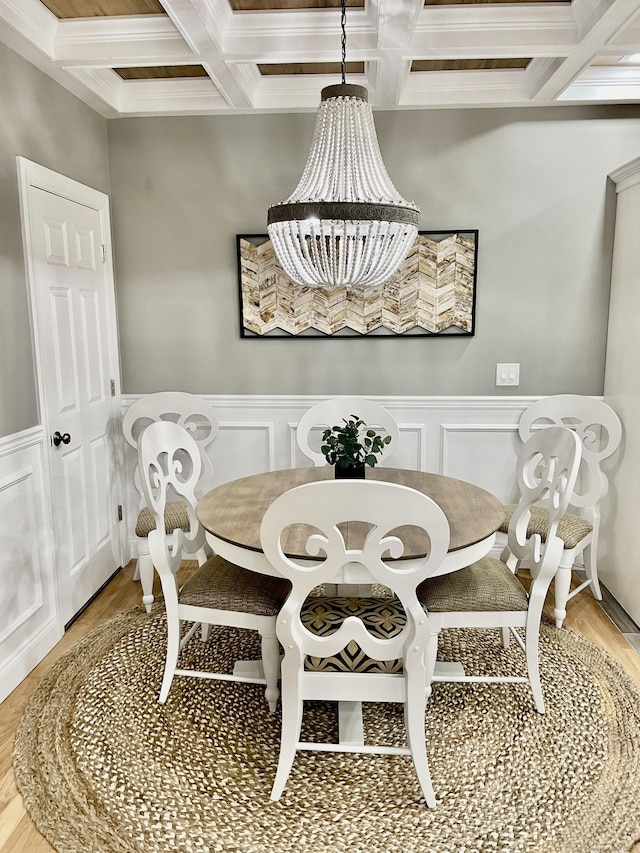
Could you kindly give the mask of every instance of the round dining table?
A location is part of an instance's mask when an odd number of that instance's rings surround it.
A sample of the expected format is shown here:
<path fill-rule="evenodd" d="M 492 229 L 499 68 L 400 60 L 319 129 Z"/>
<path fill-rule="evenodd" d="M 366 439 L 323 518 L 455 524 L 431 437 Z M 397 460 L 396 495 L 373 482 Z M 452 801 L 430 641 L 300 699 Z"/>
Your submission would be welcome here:
<path fill-rule="evenodd" d="M 279 574 L 263 553 L 260 542 L 260 525 L 266 509 L 282 493 L 302 484 L 335 478 L 333 466 L 289 469 L 256 474 L 221 485 L 208 492 L 197 502 L 196 516 L 207 532 L 207 538 L 215 553 L 236 564 L 259 573 L 274 575 Z M 464 481 L 431 473 L 383 467 L 368 467 L 365 479 L 388 481 L 410 487 L 431 497 L 444 512 L 450 527 L 449 552 L 434 576 L 458 570 L 487 555 L 495 540 L 495 533 L 504 519 L 504 506 L 497 498 L 482 488 Z M 342 745 L 361 745 L 363 741 L 362 702 L 338 702 L 339 738 Z M 334 580 L 343 595 L 369 594 L 361 590 L 374 580 L 361 563 L 346 563 Z M 283 551 L 293 559 L 312 559 L 304 549 L 310 530 L 304 525 L 294 525 L 283 537 Z M 427 555 L 428 543 L 424 535 L 412 528 L 397 528 L 404 547 L 403 559 L 416 559 Z M 257 661 L 237 661 L 233 675 L 252 680 L 262 678 L 261 663 Z M 361 545 L 366 526 L 350 521 L 342 530 L 348 549 Z M 446 680 L 458 679 L 465 674 L 459 663 L 437 663 L 435 677 Z"/>
<path fill-rule="evenodd" d="M 288 469 L 256 474 L 221 485 L 208 492 L 198 502 L 195 515 L 207 532 L 210 545 L 216 553 L 235 564 L 263 574 L 277 574 L 262 551 L 260 541 L 260 525 L 266 509 L 278 496 L 292 488 L 310 482 L 335 478 L 332 466 Z M 436 574 L 444 574 L 462 568 L 487 554 L 495 540 L 495 533 L 504 519 L 504 506 L 495 496 L 474 484 L 441 475 L 413 470 L 370 466 L 366 471 L 366 479 L 390 482 L 410 487 L 431 497 L 444 512 L 450 526 L 450 541 L 448 554 Z M 304 525 L 291 528 L 283 542 L 284 552 L 293 559 L 311 559 L 305 550 L 306 537 Z M 427 538 L 416 530 L 403 530 L 404 559 L 424 558 L 428 548 Z M 371 580 L 363 567 L 357 564 L 347 564 L 335 582 L 342 584 L 363 584 Z M 362 526 L 349 524 L 346 531 L 347 547 L 353 547 L 362 541 Z"/>

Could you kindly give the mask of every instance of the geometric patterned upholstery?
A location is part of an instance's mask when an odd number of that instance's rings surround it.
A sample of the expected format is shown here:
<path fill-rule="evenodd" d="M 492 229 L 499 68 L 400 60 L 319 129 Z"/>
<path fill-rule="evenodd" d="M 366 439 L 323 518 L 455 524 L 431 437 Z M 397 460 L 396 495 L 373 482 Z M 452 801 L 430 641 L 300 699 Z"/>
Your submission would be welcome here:
<path fill-rule="evenodd" d="M 486 557 L 461 570 L 426 580 L 417 588 L 417 598 L 428 612 L 506 612 L 524 611 L 528 610 L 528 598 L 525 590 L 520 582 L 504 563 L 492 557 Z"/>
<path fill-rule="evenodd" d="M 222 610 L 249 613 L 268 617 L 277 615 L 291 590 L 291 583 L 287 580 L 261 574 L 236 566 L 219 556 L 214 555 L 192 574 L 179 591 L 179 605 L 192 605 Z"/>
<path fill-rule="evenodd" d="M 311 632 L 320 636 L 326 636 L 335 633 L 348 616 L 357 616 L 373 636 L 383 639 L 388 639 L 400 633 L 406 624 L 404 611 L 398 599 L 394 597 L 385 598 L 329 597 L 313 595 L 306 600 L 301 610 L 301 619 L 304 626 Z M 402 673 L 402 660 L 379 661 L 374 660 L 365 655 L 353 639 L 345 648 L 328 658 L 305 656 L 305 670 L 319 672 L 398 673 Z"/>
<path fill-rule="evenodd" d="M 165 509 L 165 527 L 166 533 L 172 533 L 174 529 L 180 528 L 186 532 L 190 531 L 190 525 L 185 501 L 176 501 L 174 502 L 167 502 Z M 150 509 L 145 507 L 139 513 L 135 530 L 136 537 L 145 538 L 156 526 L 154 517 Z"/>
<path fill-rule="evenodd" d="M 573 550 L 583 538 L 592 532 L 593 527 L 587 520 L 575 514 L 567 513 L 560 518 L 557 529 L 557 536 L 564 541 L 566 550 Z M 549 526 L 549 511 L 543 507 L 533 506 L 531 510 L 531 515 L 527 531 L 527 538 L 537 533 L 545 542 Z M 509 522 L 517 506 L 517 504 L 505 506 L 505 518 L 499 531 L 507 534 Z"/>

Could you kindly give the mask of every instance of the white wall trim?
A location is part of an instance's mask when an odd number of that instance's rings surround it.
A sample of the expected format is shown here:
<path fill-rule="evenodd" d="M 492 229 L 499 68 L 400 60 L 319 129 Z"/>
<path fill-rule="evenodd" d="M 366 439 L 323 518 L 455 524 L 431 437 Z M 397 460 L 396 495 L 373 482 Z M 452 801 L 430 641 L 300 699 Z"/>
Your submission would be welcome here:
<path fill-rule="evenodd" d="M 56 644 L 63 634 L 56 579 L 48 470 L 45 462 L 44 431 L 40 425 L 0 439 L 0 536 L 3 546 L 0 556 L 0 595 L 5 611 L 0 640 L 0 702 L 7 696 Z"/>
<path fill-rule="evenodd" d="M 21 449 L 37 445 L 42 444 L 44 432 L 42 426 L 39 425 L 20 432 L 6 436 L 0 438 L 0 457 L 10 455 Z"/>
<path fill-rule="evenodd" d="M 506 397 L 486 396 L 415 396 L 367 395 L 367 399 L 375 400 L 389 408 L 442 409 L 466 409 L 475 410 L 479 407 L 490 409 L 511 409 L 522 410 L 539 398 L 530 396 L 510 396 Z M 328 395 L 229 395 L 201 394 L 199 395 L 220 410 L 227 408 L 256 409 L 263 407 L 274 409 L 292 407 L 305 409 L 326 399 Z M 122 400 L 125 409 L 145 394 L 124 394 Z M 353 397 L 353 395 L 335 395 L 336 397 L 345 396 Z"/>
<path fill-rule="evenodd" d="M 639 183 L 640 183 L 640 157 L 638 157 L 608 175 L 616 185 L 616 192 L 619 193 Z"/>
<path fill-rule="evenodd" d="M 518 434 L 518 424 L 469 423 L 442 423 L 440 433 L 440 455 L 441 465 L 438 473 L 442 474 L 446 474 L 448 467 L 448 450 L 447 439 L 449 434 L 454 433 L 470 433 L 470 434 L 482 432 L 505 432 L 511 435 Z"/>

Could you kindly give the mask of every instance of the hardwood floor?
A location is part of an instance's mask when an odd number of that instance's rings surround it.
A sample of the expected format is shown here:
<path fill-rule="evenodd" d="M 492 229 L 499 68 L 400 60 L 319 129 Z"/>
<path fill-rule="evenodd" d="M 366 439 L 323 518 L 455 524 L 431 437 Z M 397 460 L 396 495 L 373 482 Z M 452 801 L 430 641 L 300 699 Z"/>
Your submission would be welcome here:
<path fill-rule="evenodd" d="M 53 663 L 72 647 L 74 643 L 104 621 L 138 604 L 140 599 L 140 585 L 132 581 L 133 567 L 131 563 L 121 571 L 66 633 L 58 645 L 0 706 L 0 853 L 51 853 L 54 849 L 39 833 L 27 814 L 15 786 L 12 765 L 12 754 L 15 731 L 30 694 Z M 622 664 L 632 678 L 640 685 L 640 656 L 587 590 L 569 602 L 566 624 L 574 628 L 594 643 L 605 649 Z M 192 569 L 193 564 L 185 566 L 181 572 L 185 578 Z M 548 607 L 553 607 L 550 599 Z"/>

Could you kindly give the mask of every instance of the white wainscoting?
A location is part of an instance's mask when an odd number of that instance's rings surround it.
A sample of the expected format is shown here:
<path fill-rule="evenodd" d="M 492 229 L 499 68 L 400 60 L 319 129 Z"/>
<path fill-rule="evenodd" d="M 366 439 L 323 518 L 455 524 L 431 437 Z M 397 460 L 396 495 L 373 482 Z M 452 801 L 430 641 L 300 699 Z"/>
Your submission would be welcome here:
<path fill-rule="evenodd" d="M 63 626 L 59 618 L 48 479 L 45 469 L 42 427 L 36 427 L 5 438 L 0 438 L 0 539 L 2 546 L 0 557 L 0 598 L 3 616 L 0 626 L 0 702 L 6 697 L 58 642 L 63 633 Z"/>
<path fill-rule="evenodd" d="M 371 397 L 391 411 L 399 424 L 400 434 L 399 445 L 386 464 L 393 467 L 430 471 L 472 482 L 490 491 L 505 503 L 513 502 L 516 495 L 514 469 L 520 443 L 517 427 L 521 414 L 536 397 L 404 397 Z M 306 465 L 308 461 L 297 449 L 295 430 L 301 415 L 312 405 L 326 398 L 314 396 L 250 396 L 202 395 L 217 410 L 220 420 L 220 433 L 210 449 L 217 485 L 255 473 Z M 132 555 L 136 554 L 134 528 L 140 499 L 133 486 L 136 459 L 133 450 L 126 446 L 125 455 L 128 482 L 125 513 Z M 122 398 L 125 411 L 140 395 L 127 395 Z"/>

